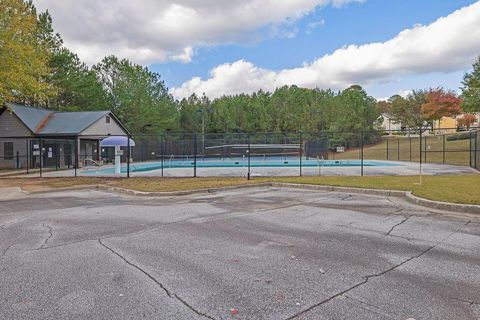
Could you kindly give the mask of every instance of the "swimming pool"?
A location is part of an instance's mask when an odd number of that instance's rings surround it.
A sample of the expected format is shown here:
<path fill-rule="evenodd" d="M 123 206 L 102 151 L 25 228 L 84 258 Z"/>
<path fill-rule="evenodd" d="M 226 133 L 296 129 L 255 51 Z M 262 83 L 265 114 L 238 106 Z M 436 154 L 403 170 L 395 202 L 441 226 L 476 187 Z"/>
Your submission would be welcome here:
<path fill-rule="evenodd" d="M 248 159 L 230 160 L 200 160 L 196 161 L 196 168 L 244 168 L 248 167 Z M 360 160 L 302 160 L 302 167 L 358 167 L 362 165 Z M 275 168 L 282 167 L 300 167 L 300 159 L 282 160 L 264 160 L 252 159 L 250 162 L 250 168 L 267 167 Z M 132 163 L 130 166 L 130 172 L 142 172 L 158 170 L 162 169 L 162 162 L 151 162 L 147 163 Z M 164 161 L 163 165 L 163 169 L 184 168 L 194 168 L 195 162 L 191 160 L 174 160 L 170 161 Z M 398 166 L 401 164 L 372 160 L 363 160 L 363 166 L 367 167 L 386 166 Z M 90 174 L 114 174 L 114 167 L 110 168 L 87 170 L 83 173 Z M 127 168 L 125 165 L 120 168 L 122 173 L 127 173 Z"/>

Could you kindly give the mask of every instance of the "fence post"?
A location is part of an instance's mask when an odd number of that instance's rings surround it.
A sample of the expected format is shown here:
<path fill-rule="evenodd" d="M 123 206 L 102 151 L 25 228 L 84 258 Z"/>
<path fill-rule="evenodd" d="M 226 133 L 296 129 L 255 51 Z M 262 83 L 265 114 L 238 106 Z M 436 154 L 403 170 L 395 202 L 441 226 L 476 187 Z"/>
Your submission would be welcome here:
<path fill-rule="evenodd" d="M 397 156 L 399 162 L 400 160 L 400 139 L 398 136 L 397 141 Z"/>
<path fill-rule="evenodd" d="M 413 138 L 409 137 L 409 161 L 412 162 L 412 139 Z"/>
<path fill-rule="evenodd" d="M 364 133 L 362 130 L 361 135 L 361 175 L 363 178 L 364 174 Z"/>
<path fill-rule="evenodd" d="M 161 176 L 164 177 L 164 157 L 165 151 L 164 153 L 165 143 L 165 138 L 162 134 L 160 141 L 161 141 Z"/>
<path fill-rule="evenodd" d="M 29 148 L 30 150 L 30 140 L 28 139 L 26 139 L 26 157 L 27 155 L 26 164 L 26 171 L 28 175 L 29 173 L 30 159 L 29 152 L 30 154 Z"/>
<path fill-rule="evenodd" d="M 19 151 L 16 151 L 16 169 L 19 169 Z"/>
<path fill-rule="evenodd" d="M 247 156 L 248 165 L 247 174 L 247 180 L 250 180 L 251 178 L 251 157 L 250 152 L 251 147 L 250 134 L 247 135 L 248 139 L 248 143 Z"/>
<path fill-rule="evenodd" d="M 422 130 L 420 127 L 419 141 L 420 151 L 419 168 L 420 184 L 422 184 Z"/>
<path fill-rule="evenodd" d="M 55 155 L 55 170 L 58 171 L 59 165 L 58 148 L 58 144 L 56 140 L 54 145 Z"/>
<path fill-rule="evenodd" d="M 302 174 L 302 165 L 303 147 L 302 132 L 299 132 L 299 157 L 300 155 L 299 164 L 299 175 L 301 178 Z"/>
<path fill-rule="evenodd" d="M 130 136 L 131 135 L 127 134 L 127 178 L 130 178 L 130 159 L 131 155 L 130 146 Z"/>
<path fill-rule="evenodd" d="M 43 145 L 41 137 L 39 137 L 39 145 L 40 157 L 39 155 L 40 161 L 39 159 L 40 163 L 40 167 L 39 174 L 40 172 L 40 177 L 42 177 L 42 171 L 43 167 L 42 169 L 43 163 Z"/>
<path fill-rule="evenodd" d="M 470 131 L 470 136 L 469 143 L 470 141 L 469 148 L 469 163 L 470 167 L 473 167 L 473 157 L 477 156 L 473 153 L 474 147 L 473 149 L 474 137 L 474 132 L 472 131 Z"/>
<path fill-rule="evenodd" d="M 387 142 L 386 146 L 387 150 L 386 151 L 386 157 L 388 161 L 389 159 L 389 139 L 387 136 L 386 140 L 387 138 Z"/>
<path fill-rule="evenodd" d="M 197 135 L 195 132 L 194 137 L 194 175 L 192 176 L 197 177 Z"/>
<path fill-rule="evenodd" d="M 479 143 L 478 138 L 478 132 L 480 131 L 476 131 L 475 134 L 475 146 L 474 151 L 475 149 L 474 157 L 475 155 L 474 160 L 475 160 L 474 163 L 475 169 L 478 169 L 478 165 L 477 160 L 479 151 L 478 148 Z"/>
<path fill-rule="evenodd" d="M 75 177 L 79 176 L 77 174 L 77 173 L 79 157 L 78 150 L 78 137 L 75 137 L 75 145 L 74 143 L 75 153 L 74 152 L 75 158 L 74 169 Z"/>
<path fill-rule="evenodd" d="M 446 158 L 445 159 L 446 145 L 446 136 L 444 133 L 443 138 L 443 164 L 445 164 Z"/>
<path fill-rule="evenodd" d="M 425 154 L 424 158 L 424 162 L 427 163 L 427 136 L 425 136 L 424 146 Z"/>

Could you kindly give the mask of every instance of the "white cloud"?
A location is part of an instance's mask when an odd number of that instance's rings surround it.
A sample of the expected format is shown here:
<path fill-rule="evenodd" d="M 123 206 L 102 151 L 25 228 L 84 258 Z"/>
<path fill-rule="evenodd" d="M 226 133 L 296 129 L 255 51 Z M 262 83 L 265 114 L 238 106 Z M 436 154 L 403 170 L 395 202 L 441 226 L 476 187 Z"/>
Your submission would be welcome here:
<path fill-rule="evenodd" d="M 324 19 L 317 21 L 309 22 L 306 27 L 306 33 L 309 34 L 313 32 L 316 29 L 321 26 L 325 25 L 325 20 Z"/>
<path fill-rule="evenodd" d="M 412 90 L 402 90 L 394 93 L 387 97 L 376 97 L 376 100 L 381 101 L 388 101 L 392 96 L 397 95 L 398 95 L 405 98 L 410 94 L 412 93 Z"/>
<path fill-rule="evenodd" d="M 107 0 L 34 0 L 35 5 L 42 11 L 48 9 L 52 15 L 55 29 L 62 34 L 67 46 L 89 63 L 93 63 L 110 54 L 115 54 L 132 60 L 139 63 L 151 63 L 172 60 L 187 62 L 191 60 L 195 46 L 209 46 L 234 41 L 251 40 L 260 29 L 271 26 L 273 30 L 283 30 L 277 34 L 272 33 L 273 36 L 295 36 L 295 29 L 285 29 L 281 27 L 284 23 L 289 24 L 321 6 L 329 5 L 340 6 L 350 2 L 364 2 L 364 0 L 217 0 L 145 0 L 129 1 Z"/>
<path fill-rule="evenodd" d="M 220 65 L 212 70 L 208 79 L 194 78 L 171 91 L 176 97 L 184 97 L 194 93 L 200 94 L 204 92 L 211 97 L 242 92 L 251 92 L 261 89 L 271 91 L 280 86 L 293 84 L 303 87 L 315 88 L 313 87 L 341 89 L 353 84 L 369 85 L 394 79 L 404 75 L 424 74 L 434 72 L 449 72 L 469 68 L 473 60 L 480 52 L 480 1 L 461 9 L 426 26 L 416 25 L 411 29 L 404 30 L 387 42 L 346 46 L 301 67 L 276 71 L 262 69 L 249 62 L 242 60 L 233 63 Z"/>

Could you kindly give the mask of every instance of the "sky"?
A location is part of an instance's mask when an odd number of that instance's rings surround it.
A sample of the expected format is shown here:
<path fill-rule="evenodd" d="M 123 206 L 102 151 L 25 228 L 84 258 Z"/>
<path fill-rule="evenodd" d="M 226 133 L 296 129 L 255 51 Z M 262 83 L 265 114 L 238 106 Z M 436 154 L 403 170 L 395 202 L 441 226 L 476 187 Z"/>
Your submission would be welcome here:
<path fill-rule="evenodd" d="M 210 0 L 143 0 L 129 1 L 107 0 L 35 0 L 34 4 L 42 11 L 48 9 L 53 18 L 55 30 L 62 35 L 66 46 L 92 66 L 105 56 L 112 54 L 146 66 L 159 73 L 176 98 L 187 97 L 193 93 L 206 95 L 213 98 L 228 94 L 250 93 L 258 90 L 271 91 L 280 86 L 295 85 L 302 87 L 341 90 L 353 84 L 360 84 L 376 99 L 385 99 L 395 94 L 407 94 L 410 90 L 440 86 L 458 91 L 464 74 L 469 71 L 475 58 L 480 55 L 480 1 L 464 0 Z"/>

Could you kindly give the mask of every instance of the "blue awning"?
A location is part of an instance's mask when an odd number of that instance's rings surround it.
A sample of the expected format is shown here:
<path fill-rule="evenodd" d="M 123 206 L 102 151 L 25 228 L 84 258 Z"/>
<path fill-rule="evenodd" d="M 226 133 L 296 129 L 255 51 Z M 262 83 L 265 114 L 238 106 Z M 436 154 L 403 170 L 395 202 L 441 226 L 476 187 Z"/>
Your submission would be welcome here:
<path fill-rule="evenodd" d="M 126 136 L 111 136 L 109 137 L 104 139 L 100 142 L 100 146 L 103 147 L 107 147 L 124 146 L 128 146 L 128 141 Z M 135 146 L 135 144 L 134 140 L 130 139 L 130 146 Z"/>

